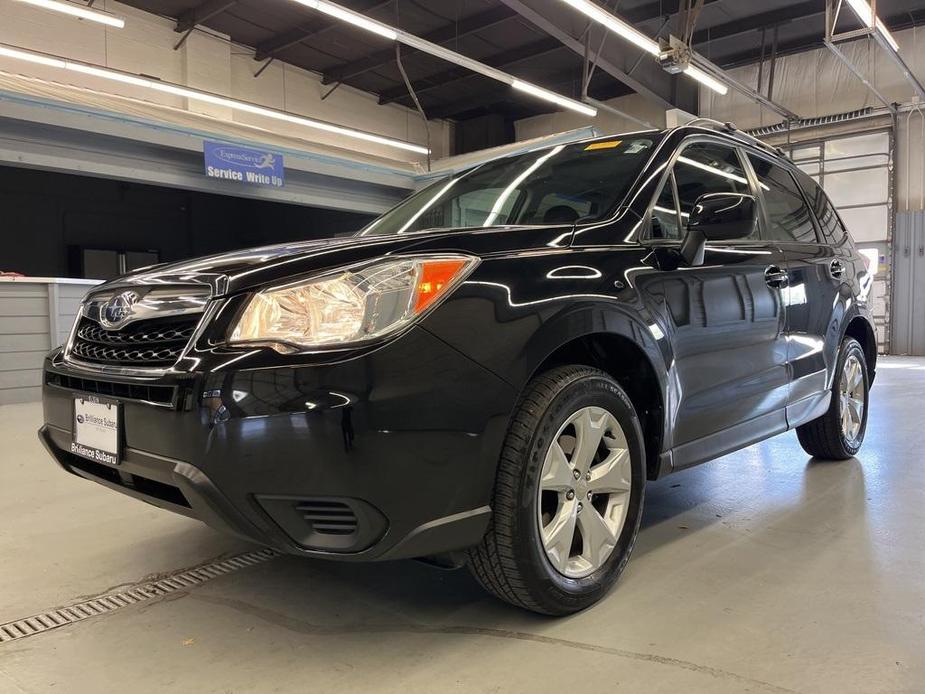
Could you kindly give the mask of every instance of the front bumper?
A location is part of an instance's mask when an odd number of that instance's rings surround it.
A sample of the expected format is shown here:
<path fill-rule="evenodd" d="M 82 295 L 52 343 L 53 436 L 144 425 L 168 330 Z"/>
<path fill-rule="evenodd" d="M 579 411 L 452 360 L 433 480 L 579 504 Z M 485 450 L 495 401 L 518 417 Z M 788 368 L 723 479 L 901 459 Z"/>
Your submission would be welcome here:
<path fill-rule="evenodd" d="M 496 466 L 515 394 L 508 384 L 418 326 L 382 348 L 334 363 L 268 366 L 267 350 L 254 350 L 252 369 L 247 354 L 201 354 L 197 371 L 142 379 L 94 374 L 67 364 L 56 351 L 46 360 L 43 393 L 45 423 L 38 435 L 51 454 L 64 469 L 115 490 L 288 553 L 356 560 L 393 559 L 433 555 L 477 544 L 486 529 Z M 71 454 L 73 398 L 90 392 L 122 402 L 122 460 L 118 467 L 92 462 Z"/>

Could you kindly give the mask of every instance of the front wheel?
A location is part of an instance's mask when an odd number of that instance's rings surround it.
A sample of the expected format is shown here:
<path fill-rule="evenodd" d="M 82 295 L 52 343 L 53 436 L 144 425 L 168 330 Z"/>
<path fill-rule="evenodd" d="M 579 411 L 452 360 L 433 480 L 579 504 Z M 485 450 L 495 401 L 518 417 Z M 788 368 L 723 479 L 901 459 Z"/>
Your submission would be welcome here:
<path fill-rule="evenodd" d="M 492 502 L 493 514 L 486 536 L 469 554 L 469 568 L 484 588 L 507 602 L 542 614 L 563 615 L 579 611 L 598 601 L 617 580 L 627 562 L 637 534 L 641 515 L 645 477 L 643 441 L 639 421 L 629 398 L 609 375 L 588 366 L 559 367 L 537 377 L 529 384 L 514 416 L 503 448 Z"/>
<path fill-rule="evenodd" d="M 797 428 L 797 434 L 801 445 L 807 453 L 817 458 L 833 460 L 845 460 L 855 456 L 860 449 L 866 433 L 869 395 L 869 379 L 865 354 L 860 344 L 852 338 L 846 338 L 842 343 L 838 358 L 836 372 L 832 388 L 832 399 L 828 411 L 820 417 Z"/>

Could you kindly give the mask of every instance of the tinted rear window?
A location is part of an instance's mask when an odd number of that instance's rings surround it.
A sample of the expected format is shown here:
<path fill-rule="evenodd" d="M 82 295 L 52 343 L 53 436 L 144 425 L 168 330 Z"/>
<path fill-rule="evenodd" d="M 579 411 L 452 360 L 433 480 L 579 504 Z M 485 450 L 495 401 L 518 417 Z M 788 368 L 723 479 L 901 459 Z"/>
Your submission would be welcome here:
<path fill-rule="evenodd" d="M 848 233 L 841 221 L 834 206 L 820 185 L 804 172 L 797 172 L 796 177 L 803 191 L 810 203 L 823 233 L 826 243 L 837 246 L 843 245 L 848 239 Z"/>
<path fill-rule="evenodd" d="M 818 242 L 810 211 L 794 178 L 788 170 L 768 160 L 750 153 L 748 157 L 756 174 L 769 219 L 770 225 L 768 236 L 773 240 L 810 243 Z"/>

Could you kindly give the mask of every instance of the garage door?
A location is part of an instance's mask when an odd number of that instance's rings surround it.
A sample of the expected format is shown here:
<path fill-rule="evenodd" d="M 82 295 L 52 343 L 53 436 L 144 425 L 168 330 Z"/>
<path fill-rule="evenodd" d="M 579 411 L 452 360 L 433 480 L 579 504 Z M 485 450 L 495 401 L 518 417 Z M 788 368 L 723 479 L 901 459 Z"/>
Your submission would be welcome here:
<path fill-rule="evenodd" d="M 893 170 L 892 159 L 892 130 L 884 130 L 849 136 L 841 136 L 793 146 L 792 158 L 799 167 L 821 184 L 837 207 L 860 251 L 869 257 L 871 269 L 876 271 L 872 302 L 880 351 L 889 352 L 891 267 Z"/>

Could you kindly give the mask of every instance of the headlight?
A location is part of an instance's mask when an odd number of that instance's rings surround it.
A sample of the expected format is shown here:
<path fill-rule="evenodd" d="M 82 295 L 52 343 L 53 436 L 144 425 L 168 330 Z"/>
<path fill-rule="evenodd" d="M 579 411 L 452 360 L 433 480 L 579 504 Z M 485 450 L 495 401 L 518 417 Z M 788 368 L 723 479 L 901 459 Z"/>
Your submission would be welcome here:
<path fill-rule="evenodd" d="M 442 255 L 391 259 L 352 269 L 347 269 L 309 280 L 261 291 L 252 297 L 229 337 L 230 344 L 268 344 L 281 351 L 290 351 L 294 348 L 334 347 L 372 340 L 401 329 L 430 309 L 468 274 L 479 260 L 475 257 L 458 255 Z"/>

